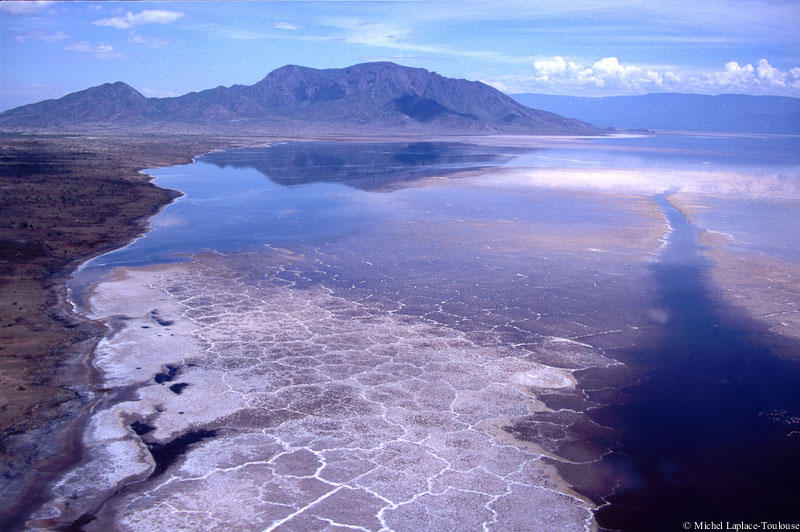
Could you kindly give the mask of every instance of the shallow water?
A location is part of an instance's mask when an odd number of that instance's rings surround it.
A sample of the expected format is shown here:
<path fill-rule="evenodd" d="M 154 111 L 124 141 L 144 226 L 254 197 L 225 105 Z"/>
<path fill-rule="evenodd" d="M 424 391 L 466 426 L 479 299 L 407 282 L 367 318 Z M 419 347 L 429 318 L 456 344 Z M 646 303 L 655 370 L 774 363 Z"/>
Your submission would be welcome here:
<path fill-rule="evenodd" d="M 146 171 L 157 178 L 159 185 L 181 191 L 186 194 L 150 220 L 151 228 L 146 235 L 127 246 L 91 260 L 81 268 L 70 284 L 73 299 L 82 307 L 82 293 L 115 266 L 135 266 L 187 260 L 187 254 L 212 251 L 226 253 L 259 251 L 266 246 L 291 246 L 306 242 L 322 242 L 369 229 L 399 207 L 389 194 L 368 193 L 390 187 L 396 188 L 430 175 L 442 175 L 478 169 L 501 163 L 520 150 L 512 148 L 495 148 L 442 143 L 385 143 L 363 144 L 329 143 L 278 143 L 268 148 L 244 148 L 206 154 L 192 164 Z"/>
<path fill-rule="evenodd" d="M 512 166 L 531 166 L 563 168 L 604 168 L 659 169 L 745 172 L 753 174 L 779 173 L 793 180 L 800 179 L 800 136 L 712 135 L 688 134 L 672 134 L 606 137 L 579 145 L 568 146 L 522 154 L 508 163 Z"/>
<path fill-rule="evenodd" d="M 800 411 L 800 369 L 796 363 L 778 358 L 760 341 L 758 326 L 743 319 L 734 320 L 709 293 L 707 274 L 711 262 L 699 254 L 696 228 L 662 196 L 657 198 L 674 231 L 653 270 L 659 289 L 659 303 L 667 321 L 654 339 L 636 348 L 611 353 L 613 357 L 640 369 L 637 382 L 610 395 L 603 392 L 603 401 L 612 404 L 590 411 L 591 419 L 620 431 L 621 440 L 599 468 L 608 467 L 618 473 L 616 492 L 606 499 L 611 503 L 596 514 L 602 528 L 625 530 L 676 530 L 685 522 L 774 522 L 796 519 L 800 502 L 796 476 L 800 468 L 800 435 L 796 416 Z"/>
<path fill-rule="evenodd" d="M 748 253 L 755 252 L 773 256 L 800 265 L 800 228 L 797 201 L 777 198 L 749 199 L 725 199 L 714 199 L 712 207 L 700 209 L 692 215 L 696 223 L 703 227 L 711 228 L 715 231 L 730 236 L 733 249 Z"/>
<path fill-rule="evenodd" d="M 695 228 L 661 195 L 586 192 L 492 183 L 492 175 L 474 177 L 475 170 L 488 167 L 685 169 L 746 170 L 757 181 L 765 172 L 793 185 L 796 177 L 794 142 L 695 136 L 601 139 L 588 146 L 532 150 L 440 143 L 292 143 L 207 154 L 192 165 L 154 170 L 158 184 L 187 194 L 151 221 L 153 229 L 132 245 L 89 262 L 72 284 L 74 294 L 113 268 L 188 260 L 190 254 L 206 254 L 196 285 L 152 283 L 191 309 L 215 274 L 235 277 L 209 289 L 217 300 L 197 315 L 220 325 L 223 336 L 212 341 L 224 360 L 228 341 L 233 351 L 265 332 L 213 315 L 216 304 L 228 312 L 233 304 L 260 307 L 256 287 L 290 291 L 303 305 L 334 313 L 343 329 L 351 311 L 355 317 L 353 337 L 329 348 L 333 352 L 368 337 L 368 323 L 375 322 L 389 335 L 409 335 L 422 345 L 437 345 L 431 334 L 460 339 L 474 362 L 460 379 L 455 359 L 445 358 L 430 377 L 471 388 L 484 381 L 479 368 L 510 356 L 522 367 L 535 368 L 539 364 L 579 371 L 581 386 L 554 390 L 515 382 L 554 410 L 525 416 L 525 402 L 490 408 L 514 413 L 505 430 L 553 455 L 567 479 L 599 501 L 617 481 L 621 485 L 598 515 L 600 525 L 631 530 L 675 529 L 688 520 L 767 517 L 794 501 L 786 471 L 797 471 L 795 437 L 788 437 L 800 412 L 796 365 L 777 359 L 753 337 L 754 323 L 731 320 L 709 291 L 708 260 L 699 255 Z M 783 201 L 784 209 L 770 209 L 762 202 L 731 198 L 697 217 L 705 227 L 758 240 L 762 251 L 794 259 L 792 201 Z M 231 427 L 198 424 L 206 445 Z M 485 508 L 505 505 L 513 498 L 488 497 Z M 195 384 L 166 396 L 193 397 Z M 665 247 L 659 240 L 666 232 L 663 215 L 672 227 Z M 270 350 L 273 332 L 255 344 Z M 512 512 L 501 514 L 506 525 L 521 517 Z M 151 440 L 150 449 L 165 449 L 169 442 Z M 613 364 L 608 354 L 628 364 L 625 369 Z M 171 366 L 153 366 L 156 377 Z M 748 145 L 752 150 L 741 160 L 736 159 Z M 754 455 L 758 465 L 741 466 Z M 145 382 L 153 376 L 138 367 Z M 596 462 L 612 446 L 616 452 Z M 202 370 L 216 371 L 217 360 Z M 423 331 L 414 323 L 434 326 Z"/>

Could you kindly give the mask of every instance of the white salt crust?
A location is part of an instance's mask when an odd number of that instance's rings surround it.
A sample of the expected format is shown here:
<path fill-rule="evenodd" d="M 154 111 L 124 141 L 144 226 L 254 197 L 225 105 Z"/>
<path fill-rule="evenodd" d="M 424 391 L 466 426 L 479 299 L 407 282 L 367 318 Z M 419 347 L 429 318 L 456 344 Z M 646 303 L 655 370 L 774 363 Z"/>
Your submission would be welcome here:
<path fill-rule="evenodd" d="M 115 279 L 97 286 L 90 300 L 94 317 L 112 324 L 115 332 L 98 346 L 94 362 L 111 387 L 130 387 L 132 397 L 93 414 L 84 437 L 88 458 L 65 476 L 38 517 L 51 517 L 87 498 L 129 482 L 126 491 L 110 499 L 88 531 L 110 526 L 123 531 L 202 530 L 250 531 L 293 530 L 591 530 L 593 504 L 570 490 L 534 444 L 518 442 L 498 428 L 508 421 L 545 408 L 536 393 L 575 386 L 571 372 L 525 360 L 513 348 L 479 346 L 458 331 L 410 317 L 381 312 L 334 295 L 325 288 L 304 289 L 241 281 L 234 272 L 207 264 L 191 263 L 120 272 Z M 155 465 L 143 440 L 162 443 L 201 427 L 217 433 L 196 443 L 161 476 L 131 485 L 131 479 L 146 479 Z M 575 348 L 577 360 L 585 356 L 588 345 L 553 342 L 563 351 Z M 166 372 L 168 365 L 178 369 L 172 380 L 156 383 L 153 375 Z M 129 425 L 137 419 L 154 429 L 139 437 Z M 169 387 L 181 384 L 180 394 Z"/>

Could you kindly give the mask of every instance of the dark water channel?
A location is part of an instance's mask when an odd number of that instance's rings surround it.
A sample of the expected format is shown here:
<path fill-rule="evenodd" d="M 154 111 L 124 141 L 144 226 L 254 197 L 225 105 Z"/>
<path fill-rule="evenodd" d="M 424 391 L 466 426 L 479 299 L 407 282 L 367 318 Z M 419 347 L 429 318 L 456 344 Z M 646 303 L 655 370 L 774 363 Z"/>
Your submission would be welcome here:
<path fill-rule="evenodd" d="M 614 450 L 596 468 L 615 478 L 619 485 L 596 515 L 601 528 L 627 531 L 682 530 L 687 522 L 694 531 L 697 523 L 755 523 L 800 522 L 800 424 L 800 372 L 796 363 L 777 357 L 757 336 L 758 327 L 727 312 L 710 294 L 706 277 L 710 262 L 700 255 L 696 228 L 662 195 L 656 198 L 674 230 L 653 271 L 660 289 L 660 303 L 665 322 L 655 341 L 614 355 L 643 375 L 639 381 L 607 397 L 607 392 L 594 392 L 608 405 L 590 412 L 593 420 L 621 431 L 621 438 Z"/>

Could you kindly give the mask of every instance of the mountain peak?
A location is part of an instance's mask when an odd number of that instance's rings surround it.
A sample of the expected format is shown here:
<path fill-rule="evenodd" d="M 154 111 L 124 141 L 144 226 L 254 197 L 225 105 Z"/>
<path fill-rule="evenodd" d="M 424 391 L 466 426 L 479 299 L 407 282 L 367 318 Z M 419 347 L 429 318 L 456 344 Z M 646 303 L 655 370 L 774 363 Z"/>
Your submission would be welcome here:
<path fill-rule="evenodd" d="M 0 124 L 6 123 L 15 125 L 46 126 L 60 126 L 70 124 L 103 123 L 130 123 L 142 120 L 146 114 L 148 106 L 147 98 L 130 86 L 123 82 L 107 83 L 67 95 L 59 99 L 49 100 L 12 109 L 0 114 Z"/>
<path fill-rule="evenodd" d="M 81 91 L 74 94 L 81 94 L 82 92 L 88 94 L 104 94 L 113 95 L 117 97 L 122 97 L 131 98 L 137 100 L 146 100 L 146 98 L 138 91 L 131 86 L 121 81 L 111 83 L 107 83 Z"/>
<path fill-rule="evenodd" d="M 140 94 L 136 89 L 124 82 L 120 81 L 115 82 L 102 84 L 101 87 L 107 87 L 112 88 L 115 90 L 122 90 L 130 92 L 134 92 Z"/>

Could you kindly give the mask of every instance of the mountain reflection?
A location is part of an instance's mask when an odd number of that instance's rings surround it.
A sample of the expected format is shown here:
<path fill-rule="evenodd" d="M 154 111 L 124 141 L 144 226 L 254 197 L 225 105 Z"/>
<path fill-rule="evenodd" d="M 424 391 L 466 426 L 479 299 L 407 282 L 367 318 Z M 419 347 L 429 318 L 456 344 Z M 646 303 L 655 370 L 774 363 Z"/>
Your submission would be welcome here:
<path fill-rule="evenodd" d="M 516 155 L 530 150 L 438 142 L 390 143 L 365 143 L 359 144 L 330 142 L 310 143 L 287 142 L 273 145 L 268 148 L 246 148 L 209 153 L 199 160 L 223 168 L 252 168 L 260 172 L 277 184 L 285 186 L 297 186 L 320 182 L 337 182 L 362 190 L 377 190 L 401 187 L 415 180 L 496 166 Z"/>

